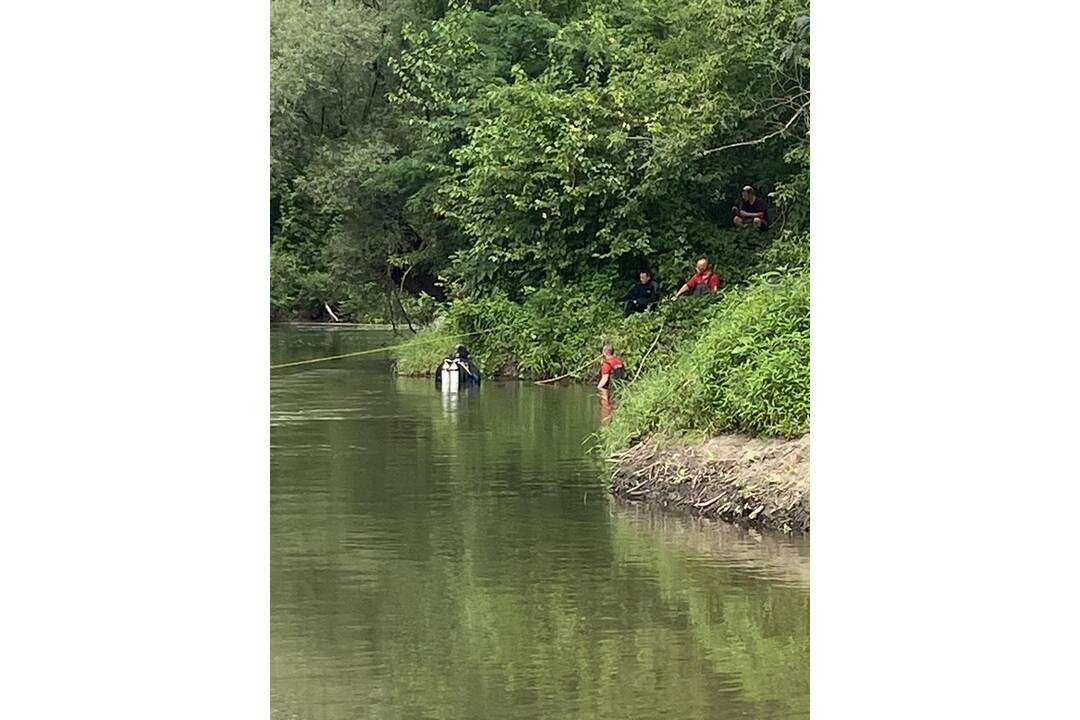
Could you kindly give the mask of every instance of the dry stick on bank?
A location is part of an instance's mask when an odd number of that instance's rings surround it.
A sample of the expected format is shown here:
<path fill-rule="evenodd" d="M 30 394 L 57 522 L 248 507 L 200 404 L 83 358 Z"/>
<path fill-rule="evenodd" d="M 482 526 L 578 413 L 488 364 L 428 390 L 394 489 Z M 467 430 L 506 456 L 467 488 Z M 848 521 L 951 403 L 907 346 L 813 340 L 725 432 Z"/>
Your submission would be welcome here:
<path fill-rule="evenodd" d="M 603 355 L 592 358 L 571 371 L 555 377 L 544 380 L 536 381 L 533 383 L 537 385 L 550 384 L 572 376 L 589 365 L 603 358 Z"/>
<path fill-rule="evenodd" d="M 339 319 L 330 307 L 328 303 L 324 301 L 324 307 L 327 312 L 330 316 L 334 322 L 339 322 Z"/>
<path fill-rule="evenodd" d="M 664 321 L 662 321 L 657 333 L 652 343 L 640 362 L 637 370 L 631 382 L 635 382 L 645 366 L 645 362 L 652 351 L 656 346 L 659 340 L 664 327 Z"/>
<path fill-rule="evenodd" d="M 703 502 L 695 503 L 694 507 L 698 509 L 704 509 L 709 507 L 724 497 L 724 495 L 720 494 L 710 500 Z"/>

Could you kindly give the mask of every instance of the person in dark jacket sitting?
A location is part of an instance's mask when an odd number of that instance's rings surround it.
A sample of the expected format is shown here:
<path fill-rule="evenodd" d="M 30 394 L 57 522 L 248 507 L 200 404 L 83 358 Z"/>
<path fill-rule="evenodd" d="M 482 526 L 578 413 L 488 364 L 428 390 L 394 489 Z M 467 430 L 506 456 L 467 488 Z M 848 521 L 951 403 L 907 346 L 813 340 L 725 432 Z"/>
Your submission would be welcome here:
<path fill-rule="evenodd" d="M 456 386 L 480 385 L 481 377 L 479 369 L 472 361 L 469 356 L 469 352 L 465 345 L 459 344 L 452 353 L 445 358 L 435 370 L 435 386 L 441 389 L 443 381 L 443 372 L 453 373 L 457 380 Z M 450 387 L 446 389 L 456 389 L 456 387 Z"/>
<path fill-rule="evenodd" d="M 639 274 L 639 282 L 623 297 L 624 303 L 624 316 L 628 316 L 632 313 L 650 311 L 656 308 L 660 294 L 657 283 L 653 280 L 649 271 L 642 270 Z"/>

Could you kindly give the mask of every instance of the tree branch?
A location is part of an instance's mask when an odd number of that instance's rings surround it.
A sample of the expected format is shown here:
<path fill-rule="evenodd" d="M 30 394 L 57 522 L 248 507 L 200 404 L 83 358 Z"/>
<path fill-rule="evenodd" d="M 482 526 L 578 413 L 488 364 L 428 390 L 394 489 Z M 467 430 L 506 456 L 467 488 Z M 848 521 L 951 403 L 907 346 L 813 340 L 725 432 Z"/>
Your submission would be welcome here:
<path fill-rule="evenodd" d="M 809 105 L 809 101 L 802 105 L 783 127 L 775 131 L 755 140 L 734 143 L 706 150 L 701 152 L 700 156 L 704 157 L 713 153 L 741 146 L 749 146 L 759 144 L 788 130 L 795 121 L 806 109 Z"/>

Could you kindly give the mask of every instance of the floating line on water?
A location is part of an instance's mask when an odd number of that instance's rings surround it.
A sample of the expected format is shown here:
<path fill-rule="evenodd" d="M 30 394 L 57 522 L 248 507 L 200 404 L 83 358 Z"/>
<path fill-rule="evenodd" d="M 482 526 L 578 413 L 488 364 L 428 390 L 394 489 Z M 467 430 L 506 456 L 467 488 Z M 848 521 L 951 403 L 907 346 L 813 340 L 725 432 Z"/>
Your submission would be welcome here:
<path fill-rule="evenodd" d="M 411 341 L 403 343 L 331 356 L 270 365 L 270 370 L 289 367 L 324 362 L 339 359 L 383 352 L 400 348 L 416 342 L 445 341 L 446 337 L 419 338 L 414 337 Z M 455 337 L 465 337 L 493 332 L 505 328 L 498 327 L 466 333 L 456 333 Z"/>

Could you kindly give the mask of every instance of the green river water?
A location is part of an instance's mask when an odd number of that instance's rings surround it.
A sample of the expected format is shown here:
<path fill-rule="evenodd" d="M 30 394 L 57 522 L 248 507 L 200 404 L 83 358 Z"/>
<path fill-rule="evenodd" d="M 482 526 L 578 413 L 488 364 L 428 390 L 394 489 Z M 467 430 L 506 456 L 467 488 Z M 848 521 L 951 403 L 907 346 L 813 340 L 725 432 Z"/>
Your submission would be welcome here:
<path fill-rule="evenodd" d="M 809 542 L 652 512 L 611 501 L 605 490 L 603 465 L 586 453 L 601 418 L 597 398 L 589 387 L 486 382 L 479 391 L 444 397 L 428 379 L 395 378 L 388 355 L 377 354 L 271 371 L 271 707 L 274 720 L 574 718 L 806 718 L 809 706 Z M 282 326 L 271 330 L 271 362 L 280 363 L 400 343 L 388 331 L 326 326 Z"/>

